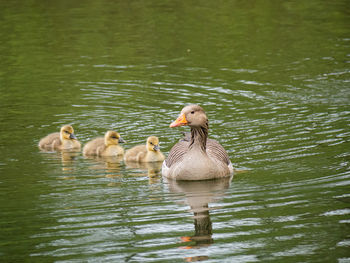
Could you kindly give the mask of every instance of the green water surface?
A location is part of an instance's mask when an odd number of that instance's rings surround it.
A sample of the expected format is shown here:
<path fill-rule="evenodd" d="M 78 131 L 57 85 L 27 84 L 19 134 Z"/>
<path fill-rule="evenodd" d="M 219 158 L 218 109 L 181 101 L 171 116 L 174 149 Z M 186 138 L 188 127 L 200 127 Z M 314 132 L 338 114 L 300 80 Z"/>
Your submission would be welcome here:
<path fill-rule="evenodd" d="M 333 262 L 350 262 L 350 186 L 350 69 L 350 22 L 348 1 L 271 1 L 68 1 L 0 1 L 0 262 Z M 206 110 L 210 125 L 210 137 L 219 140 L 227 151 L 237 172 L 232 180 L 205 182 L 169 182 L 160 177 L 160 167 L 144 167 L 130 166 L 119 160 L 89 159 L 78 153 L 40 152 L 37 146 L 40 139 L 49 133 L 58 131 L 63 124 L 71 124 L 82 144 L 110 129 L 117 130 L 127 142 L 122 146 L 126 149 L 145 142 L 148 135 L 159 136 L 165 156 L 186 128 L 172 129 L 168 126 L 178 115 L 184 105 L 197 102 Z"/>

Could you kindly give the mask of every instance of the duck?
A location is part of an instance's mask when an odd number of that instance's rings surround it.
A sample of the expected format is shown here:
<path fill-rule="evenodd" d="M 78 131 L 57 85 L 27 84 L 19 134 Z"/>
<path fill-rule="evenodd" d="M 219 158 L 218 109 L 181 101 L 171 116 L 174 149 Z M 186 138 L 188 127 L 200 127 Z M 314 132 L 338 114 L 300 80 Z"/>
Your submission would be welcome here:
<path fill-rule="evenodd" d="M 228 177 L 233 175 L 233 167 L 228 155 L 223 146 L 218 141 L 208 138 L 209 124 L 208 119 L 204 110 L 201 106 L 193 104 L 184 107 L 176 120 L 170 124 L 170 128 L 184 126 L 189 126 L 191 130 L 190 135 L 185 134 L 184 138 L 183 138 L 172 147 L 167 157 L 162 164 L 162 175 L 167 178 L 178 180 L 206 180 L 218 178 Z"/>
<path fill-rule="evenodd" d="M 160 150 L 158 137 L 154 136 L 151 136 L 147 138 L 146 143 L 145 145 L 138 145 L 126 151 L 124 159 L 125 162 L 136 162 L 141 163 L 158 162 L 162 162 L 165 160 L 165 156 L 163 154 Z"/>
<path fill-rule="evenodd" d="M 80 150 L 81 148 L 81 144 L 78 140 L 74 133 L 74 128 L 70 125 L 65 125 L 61 127 L 60 132 L 51 133 L 40 140 L 38 145 L 41 150 L 51 150 L 55 151 L 68 150 Z"/>
<path fill-rule="evenodd" d="M 104 136 L 105 137 L 99 137 L 95 138 L 87 143 L 84 147 L 83 150 L 83 154 L 86 156 L 100 156 L 104 157 L 117 156 L 122 156 L 124 155 L 124 151 L 123 147 L 120 146 L 119 143 L 125 143 L 124 139 L 122 138 L 118 132 L 114 131 L 107 131 Z"/>

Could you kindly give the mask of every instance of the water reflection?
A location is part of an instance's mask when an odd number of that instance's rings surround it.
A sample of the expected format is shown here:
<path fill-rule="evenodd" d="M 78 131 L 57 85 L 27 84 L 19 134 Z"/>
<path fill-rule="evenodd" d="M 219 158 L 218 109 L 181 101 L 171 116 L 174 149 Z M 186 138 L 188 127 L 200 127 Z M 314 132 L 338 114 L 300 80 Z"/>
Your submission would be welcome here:
<path fill-rule="evenodd" d="M 150 185 L 151 184 L 158 183 L 161 177 L 161 172 L 162 162 L 157 162 L 141 163 L 135 162 L 125 161 L 126 168 L 130 169 L 134 169 L 138 172 L 137 175 L 142 176 L 148 176 Z"/>
<path fill-rule="evenodd" d="M 106 173 L 105 177 L 110 178 L 119 177 L 121 174 L 121 170 L 123 157 L 119 156 L 104 156 L 106 157 L 98 156 L 91 156 L 87 157 L 84 157 L 92 163 L 90 167 L 89 168 L 93 170 L 100 170 L 106 172 Z"/>
<path fill-rule="evenodd" d="M 182 242 L 186 243 L 186 246 L 181 247 L 185 249 L 192 249 L 199 248 L 211 245 L 214 241 L 212 237 L 212 222 L 210 216 L 210 211 L 209 204 L 217 201 L 223 197 L 225 193 L 225 190 L 229 188 L 231 183 L 232 177 L 222 178 L 214 180 L 200 181 L 180 181 L 165 179 L 170 192 L 182 194 L 184 195 L 184 203 L 190 206 L 190 210 L 193 214 L 194 222 L 194 235 L 190 236 L 181 237 Z M 199 256 L 194 257 L 187 257 L 185 261 L 190 262 L 201 260 L 206 256 Z"/>
<path fill-rule="evenodd" d="M 168 1 L 153 5 L 145 1 L 87 1 L 83 6 L 66 1 L 40 1 L 1 1 L 0 46 L 2 61 L 0 68 L 1 91 L 0 104 L 2 128 L 0 134 L 1 211 L 0 230 L 0 254 L 3 262 L 49 261 L 54 262 L 172 262 L 201 260 L 210 257 L 211 262 L 259 261 L 272 262 L 349 262 L 349 204 L 343 200 L 348 197 L 350 180 L 349 85 L 349 50 L 348 1 L 223 1 L 219 6 L 213 1 Z M 70 122 L 79 132 L 79 138 L 84 142 L 110 128 L 120 130 L 134 146 L 150 134 L 160 137 L 165 154 L 179 137 L 178 132 L 168 128 L 170 120 L 187 103 L 198 103 L 204 107 L 211 122 L 211 136 L 225 147 L 236 167 L 250 169 L 249 174 L 237 175 L 234 182 L 225 195 L 223 208 L 212 210 L 214 200 L 223 196 L 225 188 L 197 190 L 191 183 L 171 182 L 168 190 L 175 193 L 165 194 L 162 183 L 148 184 L 161 179 L 153 169 L 138 167 L 127 169 L 123 163 L 98 159 L 84 159 L 80 153 L 38 153 L 37 140 L 59 126 Z M 175 204 L 169 196 L 184 199 L 189 206 Z M 182 247 L 202 249 L 178 249 Z"/>
<path fill-rule="evenodd" d="M 74 170 L 74 166 L 77 159 L 80 154 L 80 152 L 68 150 L 64 150 L 62 151 L 56 152 L 41 150 L 40 152 L 45 154 L 47 159 L 51 160 L 60 161 L 62 165 L 62 171 L 66 173 L 68 173 Z"/>

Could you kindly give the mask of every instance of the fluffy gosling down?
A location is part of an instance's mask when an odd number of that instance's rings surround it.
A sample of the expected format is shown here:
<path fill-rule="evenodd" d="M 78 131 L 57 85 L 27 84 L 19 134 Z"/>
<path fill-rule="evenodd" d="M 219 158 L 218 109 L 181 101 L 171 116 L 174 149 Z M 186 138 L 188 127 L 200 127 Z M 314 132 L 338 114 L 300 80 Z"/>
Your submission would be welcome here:
<path fill-rule="evenodd" d="M 126 151 L 125 155 L 124 160 L 128 162 L 162 162 L 165 158 L 161 151 L 160 152 L 159 143 L 159 139 L 155 136 L 151 136 L 147 138 L 146 145 L 138 145 Z"/>
<path fill-rule="evenodd" d="M 81 148 L 81 143 L 78 141 L 76 136 L 75 136 L 73 127 L 69 125 L 64 125 L 66 126 L 61 127 L 60 132 L 52 133 L 48 135 L 40 140 L 38 145 L 40 149 L 49 151 L 51 150 L 55 151 L 56 150 L 80 150 Z"/>
<path fill-rule="evenodd" d="M 121 136 L 120 135 L 120 134 L 114 131 L 107 131 L 104 137 L 98 137 L 90 141 L 84 146 L 83 150 L 83 154 L 86 156 L 101 156 L 105 157 L 110 156 L 122 156 L 124 155 L 124 151 L 123 147 L 120 146 L 119 143 L 123 143 L 125 142 Z"/>

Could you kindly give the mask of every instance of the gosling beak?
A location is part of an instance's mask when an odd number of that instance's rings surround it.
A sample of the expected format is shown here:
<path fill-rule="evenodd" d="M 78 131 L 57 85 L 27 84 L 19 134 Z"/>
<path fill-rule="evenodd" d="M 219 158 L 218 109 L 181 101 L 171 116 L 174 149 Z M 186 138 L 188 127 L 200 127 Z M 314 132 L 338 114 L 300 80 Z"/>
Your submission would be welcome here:
<path fill-rule="evenodd" d="M 125 143 L 126 142 L 121 136 L 118 140 L 119 143 Z"/>
<path fill-rule="evenodd" d="M 160 150 L 160 149 L 159 145 L 154 145 L 153 149 L 156 151 Z"/>
<path fill-rule="evenodd" d="M 172 127 L 184 126 L 188 124 L 187 120 L 186 119 L 185 114 L 181 114 L 175 121 L 171 123 L 169 127 L 170 127 L 174 128 Z"/>
<path fill-rule="evenodd" d="M 73 134 L 75 133 L 71 133 L 69 137 L 70 139 L 74 139 L 77 140 L 77 137 Z"/>

